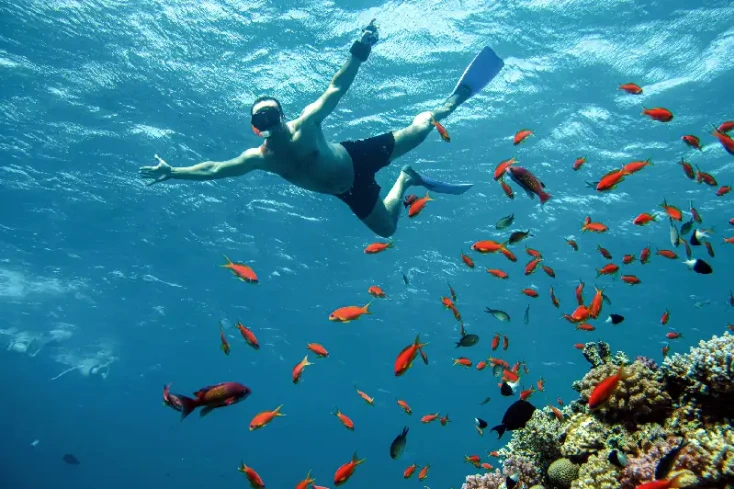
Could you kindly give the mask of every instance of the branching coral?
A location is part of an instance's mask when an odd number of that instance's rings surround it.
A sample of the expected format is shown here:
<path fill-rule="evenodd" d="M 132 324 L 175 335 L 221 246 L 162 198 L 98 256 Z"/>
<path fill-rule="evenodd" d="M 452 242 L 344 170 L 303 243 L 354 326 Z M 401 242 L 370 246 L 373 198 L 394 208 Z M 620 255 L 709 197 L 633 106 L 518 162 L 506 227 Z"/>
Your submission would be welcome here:
<path fill-rule="evenodd" d="M 662 370 L 669 381 L 683 388 L 685 393 L 692 397 L 709 396 L 715 397 L 724 395 L 734 396 L 734 336 L 727 333 L 720 337 L 715 336 L 707 341 L 700 341 L 698 348 L 692 348 L 688 354 L 676 354 L 666 358 L 662 366 Z"/>
<path fill-rule="evenodd" d="M 608 450 L 604 450 L 596 455 L 591 456 L 585 464 L 581 466 L 577 478 L 571 486 L 571 489 L 615 489 L 619 488 L 619 483 L 617 480 L 618 469 L 608 461 Z"/>
<path fill-rule="evenodd" d="M 604 423 L 592 415 L 584 413 L 580 413 L 572 416 L 564 426 L 565 430 L 561 451 L 562 455 L 575 461 L 584 461 L 590 455 L 604 448 L 606 439 L 613 435 L 624 438 L 626 433 L 623 427 L 619 426 L 615 426 Z"/>
<path fill-rule="evenodd" d="M 636 362 L 625 367 L 630 377 L 621 381 L 617 391 L 611 395 L 608 401 L 594 414 L 606 421 L 638 422 L 645 419 L 655 419 L 660 416 L 661 421 L 671 408 L 672 400 L 666 389 L 661 373 L 648 368 L 644 363 Z M 613 364 L 605 364 L 591 370 L 581 381 L 574 382 L 573 388 L 579 392 L 582 401 L 587 402 L 594 388 L 603 380 L 617 373 L 619 367 Z"/>
<path fill-rule="evenodd" d="M 465 482 L 462 486 L 462 489 L 504 489 L 507 476 L 519 474 L 519 478 L 518 483 L 527 487 L 540 484 L 542 478 L 542 474 L 532 461 L 521 456 L 513 455 L 504 460 L 502 472 L 498 469 L 492 472 L 467 476 Z"/>

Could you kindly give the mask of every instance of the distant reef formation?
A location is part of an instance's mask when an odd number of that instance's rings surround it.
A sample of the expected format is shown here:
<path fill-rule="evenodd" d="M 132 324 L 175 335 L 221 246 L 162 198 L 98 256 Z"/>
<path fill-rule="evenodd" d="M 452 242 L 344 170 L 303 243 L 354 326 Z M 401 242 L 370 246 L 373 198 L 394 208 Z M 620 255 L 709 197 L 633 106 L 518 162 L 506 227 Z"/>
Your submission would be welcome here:
<path fill-rule="evenodd" d="M 660 364 L 641 356 L 631 362 L 622 351 L 613 355 L 607 342 L 586 343 L 583 354 L 591 365 L 590 371 L 573 385 L 580 398 L 562 408 L 562 419 L 548 407 L 536 410 L 524 429 L 513 431 L 511 441 L 499 451 L 503 468 L 468 476 L 461 489 L 504 489 L 508 476 L 520 475 L 516 488 L 549 489 L 631 489 L 653 480 L 658 465 L 669 465 L 668 479 L 680 475 L 679 482 L 682 487 L 701 489 L 734 489 L 734 336 L 724 333 L 694 347 L 688 353 L 669 356 Z M 593 412 L 588 409 L 589 396 L 597 384 L 617 371 L 621 364 L 632 375 L 623 381 L 605 405 Z M 679 448 L 676 457 L 665 456 Z"/>

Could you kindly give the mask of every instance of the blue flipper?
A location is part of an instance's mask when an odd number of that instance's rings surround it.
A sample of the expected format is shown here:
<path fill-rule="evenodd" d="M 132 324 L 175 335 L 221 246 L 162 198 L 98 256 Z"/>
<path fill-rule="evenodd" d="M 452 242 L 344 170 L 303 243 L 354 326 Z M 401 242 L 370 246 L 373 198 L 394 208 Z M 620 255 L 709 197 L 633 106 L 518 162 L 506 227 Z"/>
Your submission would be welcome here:
<path fill-rule="evenodd" d="M 413 184 L 422 186 L 428 190 L 444 194 L 461 195 L 471 188 L 474 184 L 468 183 L 455 184 L 443 182 L 423 176 L 417 172 L 408 165 L 405 165 L 402 170 L 410 176 Z"/>
<path fill-rule="evenodd" d="M 482 50 L 472 61 L 467 67 L 458 82 L 452 93 L 453 96 L 459 89 L 462 86 L 466 87 L 469 91 L 467 98 L 471 97 L 483 89 L 500 71 L 504 65 L 503 60 L 489 47 L 485 46 Z"/>

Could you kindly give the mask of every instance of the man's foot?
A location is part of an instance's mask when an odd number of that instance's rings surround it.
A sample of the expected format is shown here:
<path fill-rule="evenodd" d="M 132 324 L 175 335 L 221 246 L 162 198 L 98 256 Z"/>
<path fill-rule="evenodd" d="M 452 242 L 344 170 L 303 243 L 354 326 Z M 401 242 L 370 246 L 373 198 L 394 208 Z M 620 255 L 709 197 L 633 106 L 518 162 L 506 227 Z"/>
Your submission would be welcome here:
<path fill-rule="evenodd" d="M 409 165 L 405 165 L 401 170 L 402 174 L 404 175 L 406 187 L 415 186 L 422 186 L 422 179 L 420 175 Z"/>

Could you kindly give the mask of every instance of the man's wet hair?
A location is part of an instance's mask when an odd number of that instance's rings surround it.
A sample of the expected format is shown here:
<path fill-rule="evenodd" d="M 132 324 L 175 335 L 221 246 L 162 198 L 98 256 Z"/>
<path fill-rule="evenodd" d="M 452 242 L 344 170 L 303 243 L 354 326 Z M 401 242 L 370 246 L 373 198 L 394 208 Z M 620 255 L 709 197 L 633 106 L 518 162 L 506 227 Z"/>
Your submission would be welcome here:
<path fill-rule="evenodd" d="M 254 113 L 254 107 L 260 103 L 266 101 L 271 101 L 275 102 L 277 108 L 281 115 L 283 115 L 282 107 L 279 101 L 275 98 L 271 96 L 263 95 L 265 96 L 260 96 L 255 99 L 251 106 L 251 115 L 255 114 Z"/>

